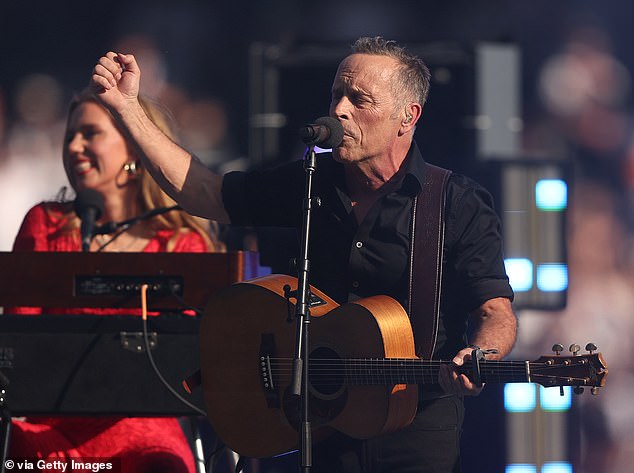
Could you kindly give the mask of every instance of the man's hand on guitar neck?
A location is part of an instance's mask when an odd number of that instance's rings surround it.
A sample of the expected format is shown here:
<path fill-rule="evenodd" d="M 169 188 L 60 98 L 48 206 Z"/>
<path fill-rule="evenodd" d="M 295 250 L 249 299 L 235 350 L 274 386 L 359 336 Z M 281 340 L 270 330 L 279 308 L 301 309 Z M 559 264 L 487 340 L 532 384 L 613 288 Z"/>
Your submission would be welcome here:
<path fill-rule="evenodd" d="M 452 360 L 453 365 L 449 363 L 441 365 L 439 371 L 439 384 L 446 393 L 454 394 L 460 396 L 475 396 L 479 395 L 484 386 L 478 386 L 473 382 L 464 374 L 458 373 L 456 367 L 461 366 L 467 361 L 471 359 L 471 354 L 474 348 L 466 347 L 458 352 Z"/>
<path fill-rule="evenodd" d="M 500 360 L 511 351 L 516 338 L 517 320 L 513 312 L 510 299 L 502 297 L 486 300 L 482 305 L 470 312 L 470 322 L 475 330 L 471 338 L 472 342 L 482 347 L 483 353 L 487 352 L 486 348 L 495 347 L 495 354 L 491 354 L 487 359 Z M 474 347 L 472 346 L 464 348 L 457 353 L 452 362 L 441 366 L 439 372 L 439 383 L 445 392 L 460 395 L 466 395 L 477 396 L 482 390 L 482 386 L 478 386 L 476 380 L 458 372 L 457 367 L 464 365 L 466 361 L 470 361 Z"/>

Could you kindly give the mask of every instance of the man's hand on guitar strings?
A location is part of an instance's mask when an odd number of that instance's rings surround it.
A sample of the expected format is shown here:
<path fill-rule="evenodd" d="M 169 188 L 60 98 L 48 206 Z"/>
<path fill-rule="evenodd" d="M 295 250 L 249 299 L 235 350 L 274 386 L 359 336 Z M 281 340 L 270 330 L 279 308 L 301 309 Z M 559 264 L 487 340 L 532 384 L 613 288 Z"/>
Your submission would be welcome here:
<path fill-rule="evenodd" d="M 479 395 L 484 386 L 478 386 L 471 381 L 465 374 L 460 374 L 456 368 L 463 365 L 465 361 L 470 360 L 472 349 L 468 347 L 458 352 L 451 363 L 441 364 L 439 371 L 439 384 L 446 393 L 462 396 L 475 396 Z"/>

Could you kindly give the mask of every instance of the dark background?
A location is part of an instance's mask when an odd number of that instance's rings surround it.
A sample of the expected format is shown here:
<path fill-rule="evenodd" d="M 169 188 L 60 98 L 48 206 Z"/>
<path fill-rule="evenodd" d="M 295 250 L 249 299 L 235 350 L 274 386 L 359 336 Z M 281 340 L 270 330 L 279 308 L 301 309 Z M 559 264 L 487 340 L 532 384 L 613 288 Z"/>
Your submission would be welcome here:
<path fill-rule="evenodd" d="M 380 35 L 407 43 L 456 41 L 468 44 L 475 41 L 510 41 L 520 45 L 522 56 L 522 86 L 524 115 L 528 117 L 538 112 L 535 86 L 538 69 L 550 55 L 556 52 L 572 27 L 582 23 L 596 24 L 608 31 L 613 41 L 614 53 L 629 69 L 634 65 L 631 25 L 634 14 L 634 4 L 626 0 L 593 1 L 589 0 L 523 1 L 498 0 L 437 2 L 389 1 L 216 1 L 122 1 L 94 2 L 70 0 L 61 2 L 30 1 L 4 2 L 0 9 L 0 84 L 11 116 L 11 98 L 20 79 L 31 73 L 48 73 L 60 79 L 69 93 L 84 87 L 98 57 L 113 47 L 120 37 L 139 32 L 153 38 L 168 64 L 168 79 L 195 96 L 216 96 L 227 104 L 233 137 L 241 154 L 247 154 L 248 46 L 255 41 L 284 44 L 299 44 L 303 42 L 350 43 L 360 35 Z M 322 94 L 327 102 L 329 90 L 324 90 Z"/>
<path fill-rule="evenodd" d="M 84 1 L 23 1 L 2 2 L 0 9 L 0 100 L 5 104 L 6 128 L 17 118 L 14 100 L 21 79 L 35 73 L 49 74 L 61 81 L 65 100 L 84 87 L 99 56 L 112 49 L 120 38 L 133 34 L 140 34 L 152 39 L 166 64 L 168 80 L 187 92 L 192 99 L 213 98 L 224 105 L 228 118 L 229 139 L 236 156 L 247 156 L 249 148 L 249 81 L 248 54 L 251 43 L 260 42 L 290 46 L 311 44 L 334 45 L 350 44 L 358 37 L 380 35 L 409 45 L 446 41 L 467 47 L 481 41 L 500 41 L 518 44 L 521 54 L 521 94 L 522 116 L 527 124 L 539 120 L 545 112 L 538 98 L 537 82 L 540 69 L 551 56 L 560 51 L 571 29 L 582 24 L 596 25 L 609 35 L 614 56 L 630 71 L 634 68 L 633 30 L 634 4 L 631 0 L 506 0 L 458 0 L 449 2 L 413 1 L 258 1 L 174 1 L 110 0 L 106 2 Z M 480 398 L 468 401 L 471 408 L 466 421 L 464 455 L 467 472 L 502 471 L 504 460 L 504 423 L 501 388 L 490 386 Z M 322 73 L 314 83 L 288 80 L 284 86 L 292 96 L 322 97 L 326 115 L 333 69 L 329 78 Z M 463 97 L 458 96 L 450 107 L 461 108 Z M 288 125 L 297 128 L 311 115 Z"/>

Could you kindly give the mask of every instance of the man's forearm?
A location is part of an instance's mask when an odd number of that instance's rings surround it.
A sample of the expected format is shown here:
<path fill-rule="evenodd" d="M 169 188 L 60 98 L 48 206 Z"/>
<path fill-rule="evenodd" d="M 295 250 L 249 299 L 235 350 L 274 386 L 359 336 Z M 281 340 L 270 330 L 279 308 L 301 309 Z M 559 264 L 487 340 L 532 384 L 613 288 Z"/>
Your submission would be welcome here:
<path fill-rule="evenodd" d="M 145 112 L 139 101 L 139 88 L 141 71 L 133 55 L 110 51 L 99 59 L 93 70 L 90 85 L 99 101 L 110 110 L 123 132 L 127 134 L 134 148 L 134 152 L 165 192 L 190 213 L 225 223 L 230 222 L 221 199 L 222 177 L 213 173 L 184 149 L 175 143 L 159 129 Z"/>
<path fill-rule="evenodd" d="M 517 320 L 512 309 L 511 302 L 506 298 L 495 298 L 487 301 L 477 309 L 471 313 L 471 321 L 477 325 L 469 342 L 484 349 L 497 349 L 499 353 L 494 355 L 488 355 L 487 358 L 492 359 L 500 359 L 509 354 L 512 349 L 516 339 L 517 327 Z"/>
<path fill-rule="evenodd" d="M 222 177 L 213 173 L 183 148 L 175 143 L 158 128 L 145 113 L 139 103 L 115 112 L 120 123 L 136 146 L 135 150 L 152 176 L 166 193 L 187 211 L 192 214 L 226 223 L 229 221 L 222 204 L 221 193 Z"/>

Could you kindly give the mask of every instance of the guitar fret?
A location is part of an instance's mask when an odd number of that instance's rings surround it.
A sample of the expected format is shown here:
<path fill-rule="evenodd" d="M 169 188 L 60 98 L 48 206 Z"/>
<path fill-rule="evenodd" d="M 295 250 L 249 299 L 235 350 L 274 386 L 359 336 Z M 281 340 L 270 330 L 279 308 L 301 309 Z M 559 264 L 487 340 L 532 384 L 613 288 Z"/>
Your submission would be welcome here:
<path fill-rule="evenodd" d="M 356 359 L 341 359 L 336 366 L 341 370 L 347 384 L 356 385 L 426 384 L 437 384 L 439 369 L 441 365 L 450 363 L 449 361 L 429 360 L 402 358 L 358 358 Z M 518 382 L 528 382 L 528 368 L 526 363 L 521 361 L 480 360 L 480 373 L 482 382 L 487 383 Z M 473 366 L 471 361 L 467 361 L 464 365 L 458 368 L 459 372 L 472 379 Z"/>
<path fill-rule="evenodd" d="M 495 360 L 481 362 L 481 375 L 483 382 L 499 383 L 502 382 L 527 382 L 528 380 L 525 362 L 507 361 L 501 361 Z"/>

